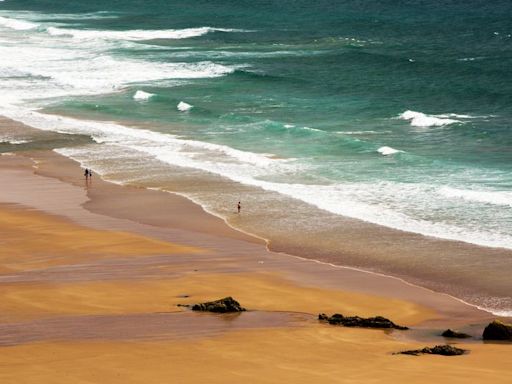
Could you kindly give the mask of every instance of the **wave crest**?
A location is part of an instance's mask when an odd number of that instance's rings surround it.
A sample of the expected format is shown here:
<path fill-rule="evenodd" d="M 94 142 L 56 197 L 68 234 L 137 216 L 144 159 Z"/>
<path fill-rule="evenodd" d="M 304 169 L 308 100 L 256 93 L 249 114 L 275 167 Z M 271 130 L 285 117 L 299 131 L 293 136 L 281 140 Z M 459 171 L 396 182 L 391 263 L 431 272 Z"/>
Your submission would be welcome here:
<path fill-rule="evenodd" d="M 10 29 L 19 30 L 29 30 L 37 28 L 39 25 L 31 22 L 20 20 L 0 16 L 0 26 L 2 26 Z"/>
<path fill-rule="evenodd" d="M 137 90 L 133 97 L 134 100 L 142 101 L 146 101 L 150 99 L 150 98 L 154 96 L 154 94 L 142 91 L 143 90 Z"/>
<path fill-rule="evenodd" d="M 398 153 L 403 152 L 403 151 L 395 149 L 391 147 L 387 146 L 383 146 L 379 148 L 378 148 L 377 152 L 385 156 L 392 155 Z"/>
<path fill-rule="evenodd" d="M 177 106 L 177 109 L 182 112 L 188 111 L 193 108 L 193 106 L 185 102 L 182 101 L 181 100 Z"/>
<path fill-rule="evenodd" d="M 136 41 L 163 39 L 183 39 L 201 36 L 213 32 L 250 32 L 246 30 L 206 27 L 180 29 L 154 30 L 128 30 L 124 31 L 100 30 L 85 30 L 69 29 L 54 27 L 49 27 L 46 32 L 53 36 L 68 36 L 77 39 L 127 40 Z"/>
<path fill-rule="evenodd" d="M 463 123 L 459 120 L 453 119 L 445 116 L 451 116 L 449 115 L 429 115 L 419 112 L 408 110 L 398 116 L 399 119 L 406 120 L 410 121 L 411 126 L 420 127 L 444 126 L 456 123 Z"/>
<path fill-rule="evenodd" d="M 450 187 L 442 187 L 439 189 L 439 193 L 444 196 L 450 198 L 458 198 L 463 199 L 469 201 L 487 204 L 499 205 L 512 207 L 512 192 L 502 191 L 494 191 L 472 190 L 459 189 Z"/>

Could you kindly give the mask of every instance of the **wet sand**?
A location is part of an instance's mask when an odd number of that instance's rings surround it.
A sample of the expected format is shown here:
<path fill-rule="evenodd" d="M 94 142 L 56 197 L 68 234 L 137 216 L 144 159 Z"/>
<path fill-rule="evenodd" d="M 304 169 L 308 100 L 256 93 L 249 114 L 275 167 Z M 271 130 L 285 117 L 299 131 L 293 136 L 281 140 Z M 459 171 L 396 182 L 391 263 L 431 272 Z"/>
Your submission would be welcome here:
<path fill-rule="evenodd" d="M 448 325 L 469 329 L 477 335 L 491 316 L 450 297 L 407 284 L 400 280 L 346 268 L 339 268 L 285 254 L 269 252 L 261 241 L 236 231 L 184 198 L 167 193 L 109 184 L 94 176 L 91 182 L 86 183 L 77 164 L 53 153 L 43 151 L 17 156 L 0 156 L 0 243 L 0 383 L 107 383 L 176 382 L 181 383 L 243 381 L 254 383 L 367 382 L 445 382 L 504 383 L 512 380 L 507 357 L 510 346 L 470 341 L 458 344 L 472 351 L 469 355 L 455 357 L 391 355 L 396 351 L 444 343 L 444 339 L 433 335 Z M 415 340 L 416 331 L 406 332 L 340 328 L 318 323 L 315 316 L 320 312 L 367 316 L 384 315 L 396 322 L 432 334 L 427 340 Z M 234 316 L 198 314 L 176 304 L 191 304 L 230 295 L 250 311 Z"/>

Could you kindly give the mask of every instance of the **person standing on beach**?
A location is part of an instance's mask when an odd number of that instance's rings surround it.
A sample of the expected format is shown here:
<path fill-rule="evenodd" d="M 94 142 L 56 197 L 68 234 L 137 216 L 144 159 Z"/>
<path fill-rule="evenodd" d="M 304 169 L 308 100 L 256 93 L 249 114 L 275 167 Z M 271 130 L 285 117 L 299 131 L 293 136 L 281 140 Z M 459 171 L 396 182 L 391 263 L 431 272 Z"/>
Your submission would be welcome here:
<path fill-rule="evenodd" d="M 86 179 L 87 180 L 89 176 L 89 171 L 86 167 L 84 174 L 84 175 Z"/>
<path fill-rule="evenodd" d="M 237 205 L 237 209 L 239 215 L 240 214 L 241 208 L 241 202 L 239 201 Z"/>

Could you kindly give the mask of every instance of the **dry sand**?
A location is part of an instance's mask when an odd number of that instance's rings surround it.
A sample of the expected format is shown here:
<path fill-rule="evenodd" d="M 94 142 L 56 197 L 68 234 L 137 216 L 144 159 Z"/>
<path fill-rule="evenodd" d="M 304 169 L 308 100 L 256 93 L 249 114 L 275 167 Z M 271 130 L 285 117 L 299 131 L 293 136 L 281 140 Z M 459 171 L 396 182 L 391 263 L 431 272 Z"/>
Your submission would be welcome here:
<path fill-rule="evenodd" d="M 490 316 L 453 299 L 391 278 L 327 265 L 267 251 L 261 241 L 235 231 L 183 198 L 164 193 L 111 185 L 95 177 L 86 185 L 76 163 L 48 152 L 30 153 L 38 168 L 24 156 L 4 156 L 0 157 L 0 245 L 0 383 L 192 383 L 201 382 L 298 383 L 325 382 L 354 383 L 439 382 L 512 383 L 508 354 L 511 346 L 470 341 L 459 345 L 472 351 L 469 355 L 456 357 L 392 355 L 396 351 L 444 343 L 443 338 L 432 336 L 444 326 L 454 324 L 478 333 Z M 412 326 L 430 335 L 423 340 L 416 331 L 407 332 L 341 328 L 318 323 L 315 316 L 320 312 L 367 316 L 384 315 L 399 324 Z M 199 302 L 232 295 L 250 311 L 237 315 L 196 314 L 176 305 Z"/>

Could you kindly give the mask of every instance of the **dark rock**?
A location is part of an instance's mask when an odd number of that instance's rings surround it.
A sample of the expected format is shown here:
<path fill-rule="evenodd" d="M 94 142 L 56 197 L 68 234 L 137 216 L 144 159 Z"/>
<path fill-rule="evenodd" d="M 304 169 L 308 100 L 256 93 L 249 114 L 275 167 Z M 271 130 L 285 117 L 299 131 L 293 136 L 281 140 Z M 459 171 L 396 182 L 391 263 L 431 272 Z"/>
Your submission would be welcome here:
<path fill-rule="evenodd" d="M 507 324 L 502 322 L 498 320 L 494 320 L 494 321 L 487 325 L 488 326 L 484 329 L 483 336 L 484 340 L 512 340 L 512 324 Z"/>
<path fill-rule="evenodd" d="M 382 329 L 392 329 L 407 330 L 408 327 L 398 325 L 394 323 L 390 320 L 381 316 L 367 318 L 363 318 L 356 316 L 346 317 L 340 314 L 335 314 L 330 317 L 324 314 L 319 314 L 318 319 L 321 321 L 325 321 L 333 325 L 339 325 L 349 327 L 381 328 Z"/>
<path fill-rule="evenodd" d="M 456 331 L 450 330 L 452 329 L 448 329 L 442 333 L 441 336 L 448 338 L 470 338 L 471 336 L 471 335 L 464 333 Z"/>
<path fill-rule="evenodd" d="M 231 297 L 228 297 L 214 301 L 196 304 L 192 306 L 192 310 L 197 311 L 205 311 L 218 313 L 222 313 L 241 312 L 246 310 L 245 308 L 241 307 L 239 303 Z"/>
<path fill-rule="evenodd" d="M 437 345 L 433 347 L 426 347 L 422 349 L 402 351 L 394 354 L 400 354 L 413 355 L 417 356 L 421 354 L 433 354 L 445 356 L 453 356 L 466 354 L 467 350 L 462 349 L 448 345 Z"/>

